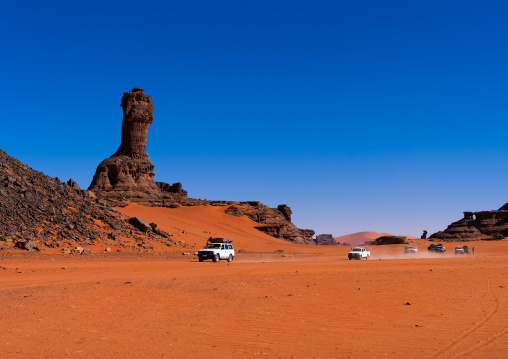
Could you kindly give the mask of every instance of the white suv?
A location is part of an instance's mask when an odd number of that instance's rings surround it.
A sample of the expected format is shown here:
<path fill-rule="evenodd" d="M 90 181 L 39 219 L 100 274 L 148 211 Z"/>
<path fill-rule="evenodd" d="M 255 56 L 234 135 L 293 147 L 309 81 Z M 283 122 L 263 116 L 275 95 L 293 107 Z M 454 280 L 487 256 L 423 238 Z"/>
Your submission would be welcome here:
<path fill-rule="evenodd" d="M 360 260 L 364 259 L 362 258 L 369 259 L 370 255 L 370 251 L 365 247 L 354 247 L 356 248 L 352 248 L 348 254 L 349 261 L 350 260 L 355 259 Z"/>
<path fill-rule="evenodd" d="M 214 262 L 218 262 L 222 259 L 230 262 L 234 259 L 235 255 L 235 251 L 231 243 L 232 242 L 225 238 L 209 238 L 206 245 L 204 249 L 199 250 L 198 253 L 199 262 L 202 262 L 203 260 L 210 259 Z"/>

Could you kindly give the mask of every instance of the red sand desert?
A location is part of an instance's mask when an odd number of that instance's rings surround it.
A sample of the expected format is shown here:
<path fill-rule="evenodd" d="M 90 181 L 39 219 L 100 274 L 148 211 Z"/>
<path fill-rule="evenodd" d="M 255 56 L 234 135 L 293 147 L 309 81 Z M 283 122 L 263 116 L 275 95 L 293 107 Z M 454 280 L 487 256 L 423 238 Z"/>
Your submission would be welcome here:
<path fill-rule="evenodd" d="M 347 261 L 348 247 L 296 245 L 269 237 L 253 228 L 257 224 L 244 217 L 226 215 L 221 207 L 148 208 L 132 204 L 120 210 L 131 216 L 138 216 L 173 234 L 173 238 L 196 247 L 184 249 L 157 244 L 156 251 L 135 252 L 128 250 L 106 252 L 99 246 L 92 248 L 93 256 L 66 255 L 53 252 L 29 253 L 13 250 L 0 253 L 0 357 L 49 358 L 316 358 L 508 358 L 508 241 L 466 243 L 475 247 L 475 255 L 454 256 L 453 249 L 457 243 L 446 243 L 447 253 L 430 255 L 426 249 L 429 241 L 413 240 L 411 244 L 419 249 L 418 255 L 404 255 L 404 245 L 370 247 L 372 255 L 369 261 Z M 245 249 L 247 254 L 238 254 L 233 262 L 198 262 L 194 254 L 210 236 L 224 236 L 232 240 L 236 250 Z"/>

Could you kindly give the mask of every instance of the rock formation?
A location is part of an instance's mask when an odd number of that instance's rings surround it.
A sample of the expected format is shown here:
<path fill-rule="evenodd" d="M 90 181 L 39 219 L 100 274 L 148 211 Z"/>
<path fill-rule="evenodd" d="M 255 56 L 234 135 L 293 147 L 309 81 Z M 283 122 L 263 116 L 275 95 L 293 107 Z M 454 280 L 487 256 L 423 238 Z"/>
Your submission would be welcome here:
<path fill-rule="evenodd" d="M 508 236 L 508 202 L 498 210 L 473 212 L 464 212 L 464 218 L 450 224 L 444 231 L 440 231 L 431 235 L 428 239 L 451 240 L 489 239 L 499 239 Z"/>
<path fill-rule="evenodd" d="M 339 245 L 339 243 L 334 239 L 333 235 L 329 234 L 322 234 L 315 237 L 314 242 L 318 245 Z"/>
<path fill-rule="evenodd" d="M 391 235 L 389 236 L 382 236 L 373 241 L 368 244 L 373 245 L 381 245 L 400 244 L 408 244 L 407 237 L 403 236 L 395 236 Z"/>
<path fill-rule="evenodd" d="M 100 198 L 107 199 L 113 206 L 123 206 L 128 201 L 150 206 L 178 207 L 182 205 L 190 206 L 195 205 L 230 206 L 225 213 L 240 217 L 246 215 L 254 221 L 261 224 L 257 229 L 274 237 L 298 243 L 314 244 L 311 238 L 314 234 L 314 230 L 300 230 L 291 221 L 292 209 L 283 203 L 276 208 L 271 208 L 259 202 L 243 202 L 211 201 L 190 198 L 179 182 L 172 185 L 162 182 L 154 182 L 154 167 L 146 152 L 147 136 L 149 127 L 153 120 L 154 109 L 151 97 L 144 94 L 144 90 L 140 88 L 134 88 L 130 92 L 124 93 L 121 104 L 123 111 L 123 117 L 120 148 L 110 158 L 106 159 L 99 164 L 89 189 Z"/>
<path fill-rule="evenodd" d="M 312 237 L 316 233 L 310 229 L 299 229 L 291 221 L 291 211 L 290 207 L 284 204 L 280 205 L 276 208 L 271 208 L 264 204 L 257 201 L 249 201 L 247 202 L 238 202 L 226 209 L 226 213 L 240 217 L 245 215 L 255 222 L 262 224 L 262 226 L 257 226 L 256 229 L 276 238 L 282 239 L 296 243 L 314 244 Z"/>
<path fill-rule="evenodd" d="M 181 183 L 170 184 L 154 181 L 154 166 L 151 162 L 146 151 L 147 138 L 149 127 L 153 120 L 154 107 L 150 96 L 145 95 L 143 88 L 135 88 L 123 94 L 121 105 L 123 112 L 123 117 L 121 135 L 121 143 L 115 154 L 100 163 L 92 180 L 89 190 L 108 200 L 114 205 L 121 206 L 127 200 L 147 205 L 165 205 L 169 206 L 177 202 L 186 201 L 187 192 L 182 189 Z"/>
<path fill-rule="evenodd" d="M 107 204 L 104 200 L 98 199 L 89 191 L 80 190 L 76 182 L 71 179 L 66 183 L 37 171 L 0 150 L 0 249 L 6 250 L 16 247 L 27 250 L 42 250 L 46 247 L 63 248 L 68 247 L 92 245 L 100 241 L 110 241 L 118 246 L 123 246 L 119 238 L 128 239 L 136 249 L 150 239 L 160 238 L 165 242 L 169 241 L 168 236 L 159 232 L 152 226 L 152 231 L 138 232 L 128 221 L 129 219 Z"/>

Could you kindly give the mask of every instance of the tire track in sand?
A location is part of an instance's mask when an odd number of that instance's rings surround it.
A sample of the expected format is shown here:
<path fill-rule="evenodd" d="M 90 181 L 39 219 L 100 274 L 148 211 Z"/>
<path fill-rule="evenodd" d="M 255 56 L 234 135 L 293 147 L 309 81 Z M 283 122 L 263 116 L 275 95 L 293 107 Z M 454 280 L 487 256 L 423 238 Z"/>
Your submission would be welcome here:
<path fill-rule="evenodd" d="M 458 353 L 460 354 L 450 352 L 461 344 L 469 337 L 487 324 L 499 311 L 499 301 L 492 289 L 490 277 L 487 276 L 488 290 L 494 299 L 495 303 L 493 310 L 477 324 L 474 325 L 457 338 L 453 340 L 450 344 L 439 350 L 432 358 L 436 359 L 445 356 L 448 358 L 458 358 L 471 353 L 493 342 L 498 338 L 508 333 L 508 328 L 505 329 L 489 337 L 489 339 L 474 346 L 465 351 Z"/>

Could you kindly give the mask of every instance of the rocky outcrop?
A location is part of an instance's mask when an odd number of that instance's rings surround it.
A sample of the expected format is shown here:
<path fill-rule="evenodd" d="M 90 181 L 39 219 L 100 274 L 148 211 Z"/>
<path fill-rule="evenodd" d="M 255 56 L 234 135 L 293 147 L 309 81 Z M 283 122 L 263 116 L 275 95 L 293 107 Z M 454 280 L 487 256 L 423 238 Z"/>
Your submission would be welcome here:
<path fill-rule="evenodd" d="M 276 208 L 271 208 L 264 204 L 257 201 L 249 201 L 247 202 L 239 202 L 228 207 L 225 212 L 232 215 L 237 216 L 245 215 L 254 221 L 264 225 L 255 227 L 255 228 L 273 237 L 297 243 L 314 244 L 313 237 L 315 233 L 312 229 L 299 229 L 291 221 L 291 217 L 292 211 L 290 207 L 284 204 L 280 205 Z"/>
<path fill-rule="evenodd" d="M 329 234 L 322 234 L 315 237 L 314 242 L 318 245 L 339 245 L 335 239 L 334 239 L 333 235 Z"/>
<path fill-rule="evenodd" d="M 242 217 L 244 214 L 243 210 L 240 208 L 236 206 L 233 205 L 229 207 L 225 210 L 226 215 L 227 214 L 229 214 L 238 217 Z"/>
<path fill-rule="evenodd" d="M 170 185 L 166 183 L 154 181 L 154 166 L 151 162 L 146 151 L 147 138 L 149 127 L 153 120 L 154 107 L 150 96 L 145 95 L 143 88 L 135 88 L 123 94 L 121 105 L 123 112 L 123 117 L 121 133 L 121 143 L 117 151 L 109 158 L 101 162 L 98 167 L 89 188 L 100 197 L 108 200 L 116 206 L 122 206 L 124 201 L 129 201 L 151 206 L 168 206 L 180 202 L 194 202 L 187 198 L 187 191 L 183 190 L 181 182 Z"/>
<path fill-rule="evenodd" d="M 211 201 L 189 198 L 181 183 L 168 184 L 154 181 L 154 166 L 151 162 L 146 151 L 147 138 L 149 127 L 153 120 L 154 109 L 151 97 L 146 95 L 142 88 L 135 88 L 123 94 L 121 105 L 123 112 L 123 116 L 120 147 L 110 158 L 106 159 L 99 164 L 89 189 L 99 197 L 105 199 L 114 206 L 123 206 L 128 201 L 150 206 L 161 206 L 176 208 L 182 205 L 190 206 L 194 205 L 229 206 L 225 213 L 240 217 L 246 215 L 254 221 L 262 225 L 256 228 L 272 236 L 297 243 L 304 243 L 313 244 L 312 237 L 315 231 L 298 229 L 291 221 L 292 209 L 283 203 L 276 208 L 271 208 L 259 202 L 253 201 L 247 202 Z M 133 220 L 133 225 L 141 226 Z"/>
<path fill-rule="evenodd" d="M 407 237 L 403 236 L 382 236 L 369 243 L 371 245 L 381 245 L 400 244 L 408 244 L 408 242 Z"/>
<path fill-rule="evenodd" d="M 449 225 L 444 231 L 440 231 L 431 235 L 428 239 L 451 240 L 491 239 L 498 239 L 508 236 L 508 202 L 498 210 L 473 212 L 464 212 L 464 217 L 461 219 Z"/>
<path fill-rule="evenodd" d="M 128 223 L 128 218 L 123 215 L 113 208 L 105 201 L 97 198 L 89 191 L 80 190 L 76 183 L 70 180 L 66 183 L 37 171 L 0 150 L 0 249 L 7 249 L 18 248 L 30 251 L 49 247 L 53 248 L 77 245 L 81 246 L 92 245 L 99 241 L 106 241 L 118 238 L 128 239 L 133 243 L 139 242 L 143 243 L 148 238 L 152 239 L 162 237 L 154 231 L 146 234 L 137 230 Z"/>

